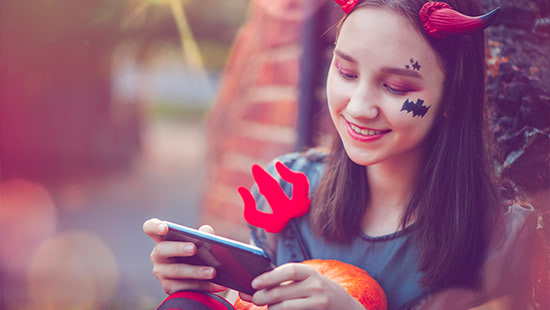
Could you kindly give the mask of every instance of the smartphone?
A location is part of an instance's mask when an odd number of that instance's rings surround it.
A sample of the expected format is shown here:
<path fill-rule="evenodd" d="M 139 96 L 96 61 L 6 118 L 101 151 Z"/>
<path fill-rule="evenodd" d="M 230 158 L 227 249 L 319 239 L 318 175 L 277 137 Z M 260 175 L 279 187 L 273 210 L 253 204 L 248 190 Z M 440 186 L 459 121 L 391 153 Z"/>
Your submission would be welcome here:
<path fill-rule="evenodd" d="M 273 264 L 262 249 L 251 245 L 219 236 L 213 235 L 194 229 L 188 227 L 165 221 L 169 228 L 168 233 L 164 236 L 164 240 L 171 241 L 193 242 L 197 248 L 196 254 L 189 257 L 173 257 L 178 262 L 194 265 L 209 266 L 216 268 L 216 277 L 211 282 L 251 295 L 256 291 L 251 286 L 252 280 L 257 276 L 274 268 Z"/>

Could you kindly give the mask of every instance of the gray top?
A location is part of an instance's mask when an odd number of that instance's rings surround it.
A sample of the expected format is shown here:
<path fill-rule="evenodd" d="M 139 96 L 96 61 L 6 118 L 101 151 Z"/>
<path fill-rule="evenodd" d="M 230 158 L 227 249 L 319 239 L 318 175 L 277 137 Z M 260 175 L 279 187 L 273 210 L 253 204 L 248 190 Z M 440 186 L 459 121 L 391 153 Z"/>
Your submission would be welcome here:
<path fill-rule="evenodd" d="M 529 264 L 531 253 L 531 246 L 536 226 L 536 216 L 532 207 L 512 206 L 505 215 L 501 233 L 495 234 L 483 270 L 484 292 L 478 292 L 462 289 L 426 289 L 420 286 L 418 281 L 422 275 L 418 270 L 419 262 L 419 252 L 411 234 L 414 229 L 414 224 L 404 230 L 384 236 L 372 237 L 360 233 L 350 244 L 328 243 L 312 234 L 307 214 L 303 217 L 291 220 L 285 229 L 277 234 L 271 234 L 252 226 L 251 235 L 255 244 L 264 249 L 268 255 L 277 266 L 290 262 L 298 262 L 310 259 L 334 259 L 360 267 L 369 273 L 384 288 L 388 301 L 388 309 L 466 309 L 483 303 L 491 299 L 517 291 L 519 285 L 528 284 Z M 310 194 L 319 183 L 324 167 L 323 159 L 325 155 L 313 150 L 305 154 L 293 153 L 276 158 L 292 170 L 304 172 L 308 177 L 310 184 Z M 290 198 L 292 186 L 279 178 L 272 163 L 265 169 L 279 180 L 282 187 Z M 257 202 L 258 209 L 270 212 L 270 207 L 255 187 L 252 192 Z"/>

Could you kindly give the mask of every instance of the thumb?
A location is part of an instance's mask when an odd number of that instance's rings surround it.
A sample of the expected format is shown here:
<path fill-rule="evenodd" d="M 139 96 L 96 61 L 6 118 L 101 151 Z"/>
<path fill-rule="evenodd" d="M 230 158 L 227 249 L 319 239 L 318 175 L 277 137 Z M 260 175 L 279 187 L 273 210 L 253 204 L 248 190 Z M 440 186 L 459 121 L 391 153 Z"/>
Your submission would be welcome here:
<path fill-rule="evenodd" d="M 210 234 L 215 234 L 214 229 L 209 225 L 203 225 L 199 228 L 199 232 L 200 231 Z"/>

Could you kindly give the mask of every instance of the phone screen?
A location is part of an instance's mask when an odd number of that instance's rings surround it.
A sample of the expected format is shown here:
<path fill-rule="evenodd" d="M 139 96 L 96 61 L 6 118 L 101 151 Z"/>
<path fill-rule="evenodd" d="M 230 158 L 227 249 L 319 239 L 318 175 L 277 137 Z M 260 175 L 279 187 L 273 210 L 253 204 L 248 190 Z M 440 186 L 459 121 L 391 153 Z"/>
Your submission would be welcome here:
<path fill-rule="evenodd" d="M 256 291 L 251 286 L 251 281 L 257 276 L 267 271 L 271 270 L 275 267 L 262 249 L 244 243 L 214 235 L 209 234 L 184 226 L 169 222 L 165 222 L 169 228 L 169 232 L 165 235 L 164 240 L 173 241 L 193 242 L 197 247 L 197 251 L 195 255 L 190 257 L 175 257 L 174 259 L 178 262 L 195 265 L 210 266 L 216 268 L 216 276 L 211 282 L 251 295 Z"/>

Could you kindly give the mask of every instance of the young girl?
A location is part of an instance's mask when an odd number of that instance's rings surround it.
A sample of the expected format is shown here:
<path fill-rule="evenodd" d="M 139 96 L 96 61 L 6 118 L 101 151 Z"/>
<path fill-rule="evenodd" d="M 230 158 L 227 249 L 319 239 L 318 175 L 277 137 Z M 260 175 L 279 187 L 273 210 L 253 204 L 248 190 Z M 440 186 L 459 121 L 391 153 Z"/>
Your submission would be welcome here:
<path fill-rule="evenodd" d="M 264 249 L 278 267 L 256 278 L 252 286 L 259 290 L 252 296 L 240 296 L 259 305 L 269 305 L 269 309 L 363 309 L 341 286 L 317 273 L 313 268 L 297 263 L 311 258 L 336 259 L 362 268 L 378 281 L 386 293 L 389 309 L 526 309 L 530 294 L 529 279 L 530 245 L 534 235 L 535 219 L 533 209 L 516 206 L 507 206 L 500 200 L 494 184 L 486 150 L 484 108 L 485 70 L 483 20 L 473 19 L 468 23 L 454 22 L 455 11 L 471 16 L 481 15 L 476 0 L 450 0 L 445 3 L 420 0 L 351 0 L 339 2 L 346 13 L 340 24 L 327 82 L 328 107 L 336 132 L 332 150 L 327 154 L 316 151 L 282 156 L 277 159 L 293 170 L 305 172 L 311 184 L 311 209 L 305 216 L 292 220 L 281 233 L 274 235 L 252 226 L 252 238 L 255 244 Z M 168 294 L 181 290 L 199 290 L 214 291 L 224 289 L 208 282 L 215 274 L 212 268 L 171 263 L 170 256 L 192 256 L 196 248 L 191 244 L 160 241 L 167 230 L 166 224 L 154 219 L 144 223 L 144 231 L 158 243 L 151 255 L 155 275 Z M 266 200 L 256 192 L 259 209 L 269 210 Z M 284 188 L 289 195 L 292 187 L 284 183 Z M 267 170 L 276 175 L 271 164 Z"/>

